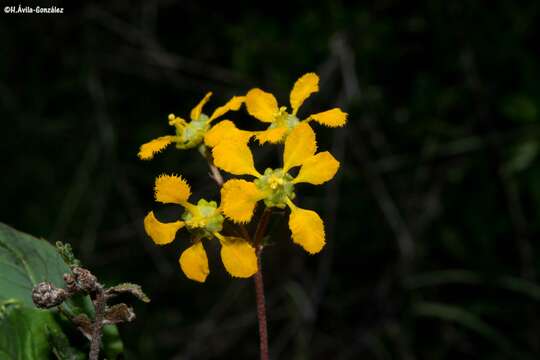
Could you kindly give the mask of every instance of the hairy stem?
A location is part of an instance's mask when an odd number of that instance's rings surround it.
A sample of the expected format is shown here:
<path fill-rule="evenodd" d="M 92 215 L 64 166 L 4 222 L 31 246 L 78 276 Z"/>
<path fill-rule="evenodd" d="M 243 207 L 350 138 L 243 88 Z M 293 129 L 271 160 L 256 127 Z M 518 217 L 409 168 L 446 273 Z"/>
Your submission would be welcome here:
<path fill-rule="evenodd" d="M 253 237 L 254 243 L 256 250 L 258 269 L 254 276 L 256 294 L 257 314 L 259 329 L 260 351 L 260 356 L 261 360 L 269 360 L 268 336 L 266 314 L 265 295 L 262 268 L 262 253 L 264 246 L 262 243 L 263 238 L 267 228 L 271 213 L 271 209 L 266 208 L 262 214 Z"/>
<path fill-rule="evenodd" d="M 266 314 L 265 296 L 262 269 L 262 262 L 261 257 L 264 246 L 262 243 L 271 214 L 271 208 L 266 208 L 262 214 L 253 237 L 253 242 L 256 249 L 257 263 L 258 269 L 254 277 L 255 287 L 256 293 L 257 313 L 259 327 L 260 355 L 261 360 L 269 360 L 268 336 Z M 224 181 L 220 171 L 213 163 L 210 159 L 208 162 L 212 177 L 219 187 L 223 186 Z M 244 238 L 248 241 L 250 241 L 249 233 L 244 225 L 239 225 L 239 228 Z"/>
<path fill-rule="evenodd" d="M 266 316 L 264 287 L 262 271 L 262 266 L 261 255 L 263 247 L 259 245 L 256 253 L 257 257 L 258 270 L 254 276 L 256 295 L 257 309 L 257 313 L 259 329 L 260 351 L 260 360 L 268 360 L 269 358 L 268 337 Z"/>
<path fill-rule="evenodd" d="M 215 166 L 213 158 L 211 151 L 207 148 L 206 148 L 204 157 L 206 158 L 211 172 L 210 177 L 217 183 L 218 187 L 222 186 L 224 182 L 224 180 L 219 169 Z"/>
<path fill-rule="evenodd" d="M 254 245 L 257 249 L 261 246 L 261 251 L 263 246 L 262 241 L 267 228 L 270 217 L 272 212 L 271 208 L 265 208 L 265 209 L 257 225 L 254 236 L 253 237 Z"/>
<path fill-rule="evenodd" d="M 101 285 L 98 285 L 94 301 L 95 313 L 95 317 L 93 327 L 91 343 L 90 347 L 89 360 L 98 360 L 101 346 L 102 329 L 106 304 L 105 293 Z"/>
<path fill-rule="evenodd" d="M 224 181 L 220 171 L 219 170 L 213 163 L 209 162 L 210 172 L 211 170 L 211 176 L 218 185 L 220 187 L 223 185 Z"/>

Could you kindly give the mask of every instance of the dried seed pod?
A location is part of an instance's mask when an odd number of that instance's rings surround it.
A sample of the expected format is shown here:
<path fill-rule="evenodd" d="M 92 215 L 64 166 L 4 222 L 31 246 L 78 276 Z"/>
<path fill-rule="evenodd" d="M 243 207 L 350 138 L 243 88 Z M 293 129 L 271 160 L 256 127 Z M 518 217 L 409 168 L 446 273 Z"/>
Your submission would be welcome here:
<path fill-rule="evenodd" d="M 75 267 L 72 269 L 72 273 L 75 279 L 74 279 L 77 286 L 80 290 L 88 293 L 92 293 L 96 291 L 100 285 L 99 284 L 96 277 L 88 270 L 80 267 Z"/>
<path fill-rule="evenodd" d="M 32 293 L 32 299 L 34 303 L 37 307 L 44 308 L 49 308 L 54 307 L 59 305 L 67 298 L 67 294 L 65 290 L 60 288 L 55 287 L 54 285 L 48 282 L 43 282 L 38 284 L 33 288 Z"/>

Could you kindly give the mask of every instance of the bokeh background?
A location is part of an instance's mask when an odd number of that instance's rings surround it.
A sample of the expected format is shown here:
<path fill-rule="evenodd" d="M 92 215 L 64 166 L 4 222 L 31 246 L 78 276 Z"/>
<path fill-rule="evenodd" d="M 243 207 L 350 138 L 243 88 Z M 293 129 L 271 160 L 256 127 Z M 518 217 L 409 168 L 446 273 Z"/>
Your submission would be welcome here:
<path fill-rule="evenodd" d="M 149 305 L 136 305 L 137 322 L 120 327 L 128 359 L 256 359 L 258 341 L 252 280 L 231 280 L 220 264 L 216 245 L 209 243 L 211 274 L 204 286 L 185 279 L 176 260 L 189 241 L 184 231 L 171 246 L 156 247 L 144 233 L 141 221 L 148 210 L 159 210 L 162 217 L 178 217 L 178 209 L 158 206 L 151 195 L 155 176 L 163 172 L 182 173 L 192 185 L 194 198 L 219 196 L 198 151 L 176 151 L 172 146 L 148 163 L 137 159 L 138 146 L 150 139 L 172 132 L 166 121 L 171 112 L 185 117 L 207 90 L 215 91 L 208 110 L 256 86 L 274 93 L 283 104 L 294 82 L 301 74 L 315 70 L 321 77 L 321 91 L 305 102 L 301 116 L 339 106 L 350 114 L 348 126 L 338 130 L 316 127 L 320 150 L 329 150 L 342 162 L 338 178 L 323 186 L 300 186 L 299 204 L 318 211 L 325 218 L 328 244 L 321 254 L 310 257 L 290 241 L 285 214 L 276 213 L 270 225 L 276 241 L 264 253 L 271 354 L 274 359 L 531 359 L 540 357 L 540 298 L 538 249 L 540 190 L 539 136 L 540 70 L 538 42 L 540 3 L 440 1 L 409 3 L 387 0 L 368 3 L 339 1 L 271 3 L 223 3 L 152 0 L 139 3 L 115 0 L 101 4 L 55 3 L 65 9 L 64 15 L 1 15 L 0 98 L 2 162 L 0 220 L 20 230 L 55 241 L 71 242 L 82 261 L 107 283 L 126 281 L 140 283 L 153 300 Z M 272 147 L 254 147 L 260 168 L 278 155 Z M 232 116 L 243 128 L 260 129 L 261 125 L 242 110 Z"/>

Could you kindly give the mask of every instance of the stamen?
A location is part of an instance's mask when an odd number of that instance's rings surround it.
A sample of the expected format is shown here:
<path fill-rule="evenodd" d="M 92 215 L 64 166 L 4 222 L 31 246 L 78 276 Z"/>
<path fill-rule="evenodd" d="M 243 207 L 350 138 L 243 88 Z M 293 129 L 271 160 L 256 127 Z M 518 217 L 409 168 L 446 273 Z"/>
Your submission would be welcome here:
<path fill-rule="evenodd" d="M 183 128 L 187 126 L 188 124 L 185 120 L 181 118 L 174 115 L 175 114 L 170 114 L 168 117 L 169 121 L 169 125 L 172 126 Z"/>

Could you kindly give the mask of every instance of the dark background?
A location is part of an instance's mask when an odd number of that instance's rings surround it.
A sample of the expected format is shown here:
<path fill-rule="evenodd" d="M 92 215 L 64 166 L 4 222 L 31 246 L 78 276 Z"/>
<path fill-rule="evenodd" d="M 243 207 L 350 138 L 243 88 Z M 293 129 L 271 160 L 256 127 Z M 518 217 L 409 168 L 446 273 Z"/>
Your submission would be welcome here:
<path fill-rule="evenodd" d="M 341 1 L 273 3 L 255 8 L 254 3 L 146 1 L 142 4 L 113 0 L 103 4 L 55 3 L 66 10 L 63 15 L 0 15 L 0 102 L 2 163 L 0 220 L 18 229 L 47 239 L 72 242 L 80 259 L 106 282 L 132 281 L 141 284 L 153 301 L 136 307 L 138 320 L 121 328 L 128 359 L 255 359 L 259 350 L 252 280 L 232 280 L 221 266 L 215 244 L 209 242 L 211 274 L 204 286 L 185 279 L 176 261 L 189 239 L 182 231 L 173 245 L 157 248 L 144 233 L 141 221 L 148 210 L 164 209 L 153 202 L 152 189 L 155 176 L 163 172 L 182 173 L 192 185 L 195 197 L 217 198 L 218 192 L 198 152 L 168 149 L 149 162 L 137 160 L 138 146 L 155 137 L 172 133 L 165 117 L 171 112 L 186 117 L 206 91 L 215 91 L 207 112 L 256 85 L 275 94 L 283 105 L 296 78 L 313 70 L 321 76 L 321 91 L 305 102 L 301 116 L 339 106 L 350 114 L 348 126 L 335 130 L 315 125 L 320 149 L 330 150 L 342 163 L 338 177 L 323 186 L 299 186 L 298 204 L 317 211 L 325 218 L 328 244 L 322 253 L 311 257 L 291 243 L 285 215 L 274 215 L 271 225 L 275 242 L 264 254 L 271 352 L 274 359 L 530 359 L 540 357 L 540 298 L 538 249 L 540 189 L 539 145 L 540 68 L 537 43 L 540 3 L 507 1 L 475 2 L 438 0 L 414 3 L 379 0 L 368 5 Z M 242 128 L 262 129 L 262 125 L 242 111 L 233 115 Z M 256 155 L 259 160 L 277 155 L 264 146 Z"/>

